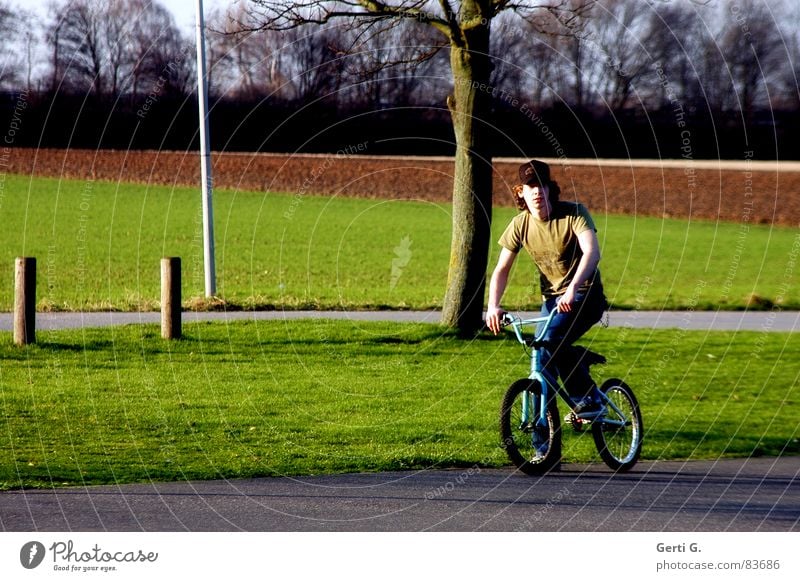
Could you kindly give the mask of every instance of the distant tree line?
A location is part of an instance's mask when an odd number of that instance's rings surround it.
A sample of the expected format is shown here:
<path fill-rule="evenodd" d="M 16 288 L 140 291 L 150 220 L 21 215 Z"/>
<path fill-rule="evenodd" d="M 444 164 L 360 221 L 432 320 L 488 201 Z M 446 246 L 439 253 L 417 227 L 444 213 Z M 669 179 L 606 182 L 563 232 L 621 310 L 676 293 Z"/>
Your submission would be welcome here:
<path fill-rule="evenodd" d="M 800 15 L 793 1 L 739 0 L 699 1 L 681 0 L 563 0 L 575 12 L 532 8 L 528 20 L 498 18 L 493 23 L 493 80 L 482 88 L 493 96 L 492 132 L 496 155 L 538 156 L 783 158 L 798 159 Z M 287 30 L 249 31 L 259 3 L 250 1 L 209 16 L 207 41 L 211 90 L 211 135 L 214 150 L 335 152 L 352 143 L 368 143 L 367 153 L 450 154 L 453 150 L 452 129 L 445 99 L 452 90 L 447 51 L 440 38 L 409 20 L 363 30 L 342 24 L 312 25 Z M 0 0 L 0 33 L 4 55 L 0 68 L 0 129 L 13 128 L 14 146 L 184 149 L 196 147 L 195 40 L 157 0 L 53 0 L 45 17 L 14 9 L 6 0 Z"/>

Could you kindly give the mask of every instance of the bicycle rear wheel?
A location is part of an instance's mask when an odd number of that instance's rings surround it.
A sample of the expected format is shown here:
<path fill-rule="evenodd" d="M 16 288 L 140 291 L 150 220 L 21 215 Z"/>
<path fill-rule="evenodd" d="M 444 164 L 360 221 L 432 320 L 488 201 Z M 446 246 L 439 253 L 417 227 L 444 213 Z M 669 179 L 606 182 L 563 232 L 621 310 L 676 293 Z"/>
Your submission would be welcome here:
<path fill-rule="evenodd" d="M 643 424 L 640 408 L 632 389 L 623 381 L 617 378 L 608 380 L 599 388 L 608 399 L 606 414 L 592 422 L 592 432 L 596 447 L 603 461 L 612 469 L 616 471 L 627 471 L 637 463 L 641 452 L 643 433 Z"/>
<path fill-rule="evenodd" d="M 503 399 L 500 414 L 500 428 L 502 445 L 513 464 L 520 470 L 529 475 L 539 475 L 558 468 L 561 460 L 561 427 L 554 393 L 550 395 L 545 416 L 545 425 L 538 425 L 541 390 L 540 382 L 529 379 L 520 379 L 509 387 Z"/>

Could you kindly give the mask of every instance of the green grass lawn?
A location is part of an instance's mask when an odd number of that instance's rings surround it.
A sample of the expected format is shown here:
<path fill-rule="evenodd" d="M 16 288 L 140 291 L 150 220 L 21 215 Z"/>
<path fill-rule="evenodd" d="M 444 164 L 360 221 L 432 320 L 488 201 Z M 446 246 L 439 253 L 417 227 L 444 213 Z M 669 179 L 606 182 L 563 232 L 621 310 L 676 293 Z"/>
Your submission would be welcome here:
<path fill-rule="evenodd" d="M 315 197 L 216 190 L 214 203 L 219 296 L 232 308 L 436 308 L 442 306 L 449 259 L 451 212 L 450 205 L 418 202 Z M 14 257 L 37 256 L 39 309 L 62 310 L 100 309 L 149 310 L 159 307 L 159 258 L 179 255 L 183 261 L 183 294 L 186 305 L 197 305 L 204 292 L 200 195 L 197 189 L 6 176 L 0 208 L 0 272 L 0 311 L 12 309 Z M 617 308 L 662 309 L 685 308 L 800 308 L 799 277 L 800 234 L 791 228 L 595 214 L 603 255 L 601 266 L 609 298 Z M 538 305 L 535 270 L 527 259 L 516 264 L 505 303 L 513 309 Z M 494 217 L 495 241 L 514 213 L 508 208 L 498 208 Z M 490 269 L 500 248 L 493 243 Z"/>
<path fill-rule="evenodd" d="M 0 488 L 306 474 L 397 469 L 508 465 L 499 444 L 497 417 L 503 391 L 515 379 L 527 374 L 527 358 L 511 337 L 482 336 L 466 342 L 435 325 L 311 320 L 299 322 L 254 322 L 185 324 L 185 339 L 170 342 L 160 339 L 158 327 L 150 325 L 38 333 L 39 343 L 25 348 L 13 347 L 9 333 L 0 336 Z M 591 331 L 584 343 L 609 357 L 609 364 L 598 369 L 595 377 L 621 376 L 635 388 L 643 409 L 646 432 L 643 459 L 800 454 L 800 394 L 796 354 L 800 349 L 800 335 L 744 332 L 735 333 L 611 328 Z M 565 434 L 565 461 L 598 461 L 589 437 Z"/>

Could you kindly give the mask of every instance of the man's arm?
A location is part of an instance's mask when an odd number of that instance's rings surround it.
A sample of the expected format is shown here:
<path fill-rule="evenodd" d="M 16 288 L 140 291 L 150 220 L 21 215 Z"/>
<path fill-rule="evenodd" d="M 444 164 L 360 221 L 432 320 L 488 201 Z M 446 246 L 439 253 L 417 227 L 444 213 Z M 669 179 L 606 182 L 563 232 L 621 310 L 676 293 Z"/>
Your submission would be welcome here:
<path fill-rule="evenodd" d="M 504 312 L 500 306 L 500 302 L 505 290 L 511 268 L 518 254 L 505 248 L 502 248 L 498 261 L 490 280 L 488 304 L 486 316 L 486 323 L 490 330 L 495 334 L 499 333 L 501 327 L 500 322 Z"/>
<path fill-rule="evenodd" d="M 575 295 L 578 289 L 595 273 L 601 257 L 596 232 L 590 228 L 578 234 L 578 242 L 583 254 L 575 275 L 564 294 L 560 298 L 558 304 L 558 310 L 561 312 L 570 312 L 575 299 Z"/>

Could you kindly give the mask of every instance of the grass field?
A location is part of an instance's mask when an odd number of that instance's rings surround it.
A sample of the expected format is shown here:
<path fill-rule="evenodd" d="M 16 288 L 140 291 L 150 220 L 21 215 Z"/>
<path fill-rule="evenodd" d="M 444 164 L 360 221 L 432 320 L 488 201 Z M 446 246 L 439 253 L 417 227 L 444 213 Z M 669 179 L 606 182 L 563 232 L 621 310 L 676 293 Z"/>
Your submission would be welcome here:
<path fill-rule="evenodd" d="M 308 195 L 216 191 L 214 204 L 219 296 L 231 308 L 440 308 L 449 258 L 451 210 L 448 205 L 418 202 L 315 197 Z M 183 259 L 183 294 L 186 306 L 202 306 L 203 266 L 199 192 L 191 188 L 172 188 L 96 181 L 73 181 L 6 175 L 0 205 L 0 264 L 0 311 L 12 309 L 14 256 L 37 256 L 39 308 L 45 310 L 150 310 L 158 308 L 160 257 L 179 256 Z M 616 308 L 662 309 L 697 308 L 800 308 L 800 275 L 796 266 L 800 248 L 800 234 L 791 228 L 595 214 L 604 258 L 601 265 L 608 296 Z M 505 303 L 509 308 L 531 308 L 538 303 L 534 270 L 527 260 L 516 265 Z M 503 207 L 494 213 L 495 240 L 513 213 Z M 493 244 L 492 262 L 499 248 Z"/>
<path fill-rule="evenodd" d="M 497 441 L 497 413 L 503 389 L 526 372 L 528 364 L 518 345 L 509 339 L 482 336 L 467 342 L 434 325 L 313 321 L 186 325 L 183 341 L 164 342 L 153 325 L 37 333 L 38 344 L 22 349 L 12 346 L 10 333 L 0 335 L 0 488 L 144 481 L 507 464 Z M 227 308 L 437 308 L 442 303 L 449 250 L 451 208 L 443 204 L 221 191 L 215 193 L 218 291 Z M 0 311 L 12 309 L 14 256 L 38 257 L 38 302 L 41 310 L 115 309 L 146 310 L 158 308 L 160 257 L 182 256 L 185 305 L 202 308 L 203 276 L 199 193 L 193 189 L 5 176 L 0 197 L 1 239 Z M 598 377 L 623 376 L 635 389 L 643 406 L 647 435 L 644 459 L 798 454 L 798 335 L 774 333 L 699 333 L 621 329 L 592 330 L 586 341 L 611 358 Z M 788 228 L 595 214 L 604 257 L 602 268 L 608 296 L 617 308 L 798 308 L 800 235 Z M 532 308 L 538 304 L 533 266 L 521 260 L 515 268 L 505 303 L 509 309 Z M 572 435 L 565 444 L 566 461 L 590 461 L 597 458 L 589 437 Z M 513 214 L 508 208 L 495 211 L 495 240 Z"/>
<path fill-rule="evenodd" d="M 499 444 L 497 417 L 502 392 L 513 380 L 527 374 L 527 359 L 513 338 L 485 335 L 470 341 L 459 340 L 436 325 L 312 320 L 185 325 L 185 340 L 161 341 L 157 327 L 148 325 L 40 333 L 37 345 L 15 349 L 7 333 L 0 340 L 0 483 L 1 489 L 141 481 L 310 474 L 438 467 L 508 465 Z M 800 335 L 776 333 L 710 333 L 609 328 L 591 331 L 584 343 L 609 356 L 609 364 L 596 370 L 595 377 L 622 376 L 635 388 L 643 409 L 646 432 L 643 459 L 800 454 L 798 369 L 795 355 L 800 349 Z M 565 461 L 598 461 L 589 436 L 565 435 Z"/>

